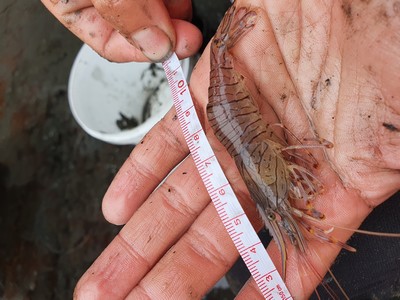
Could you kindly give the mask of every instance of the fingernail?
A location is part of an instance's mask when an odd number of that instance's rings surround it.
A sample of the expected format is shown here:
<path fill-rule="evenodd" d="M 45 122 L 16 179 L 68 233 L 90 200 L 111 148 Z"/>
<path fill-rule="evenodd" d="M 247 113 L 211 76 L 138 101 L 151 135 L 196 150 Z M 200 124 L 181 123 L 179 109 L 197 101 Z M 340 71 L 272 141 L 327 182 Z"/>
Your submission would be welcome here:
<path fill-rule="evenodd" d="M 154 62 L 159 62 L 164 60 L 168 58 L 172 53 L 172 44 L 170 38 L 166 34 L 166 33 L 156 26 L 152 26 L 150 27 L 146 27 L 134 32 L 131 36 L 132 39 L 137 46 L 148 59 Z"/>

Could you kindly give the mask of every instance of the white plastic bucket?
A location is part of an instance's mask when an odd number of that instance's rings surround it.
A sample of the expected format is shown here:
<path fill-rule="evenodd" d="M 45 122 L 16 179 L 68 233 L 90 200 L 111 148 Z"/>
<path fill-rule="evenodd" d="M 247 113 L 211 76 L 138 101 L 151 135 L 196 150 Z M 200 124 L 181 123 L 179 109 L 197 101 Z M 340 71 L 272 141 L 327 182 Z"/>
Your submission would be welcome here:
<path fill-rule="evenodd" d="M 100 140 L 116 145 L 137 144 L 150 129 L 165 115 L 172 105 L 172 97 L 161 64 L 139 63 L 112 63 L 101 57 L 88 46 L 84 44 L 78 54 L 72 67 L 69 79 L 68 90 L 69 104 L 74 117 L 80 126 L 90 135 Z M 190 59 L 186 59 L 181 62 L 184 72 L 188 76 L 190 69 Z"/>

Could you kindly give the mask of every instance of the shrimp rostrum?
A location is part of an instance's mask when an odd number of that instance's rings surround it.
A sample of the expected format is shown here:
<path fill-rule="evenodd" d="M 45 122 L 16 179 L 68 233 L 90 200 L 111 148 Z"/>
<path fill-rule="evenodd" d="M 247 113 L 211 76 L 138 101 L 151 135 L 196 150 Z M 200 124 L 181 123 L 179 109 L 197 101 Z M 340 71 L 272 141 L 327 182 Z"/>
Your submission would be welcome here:
<path fill-rule="evenodd" d="M 262 219 L 277 245 L 280 251 L 282 263 L 282 274 L 285 278 L 287 261 L 287 243 L 290 242 L 302 255 L 307 253 L 307 236 L 312 236 L 324 242 L 329 242 L 352 251 L 354 249 L 330 236 L 328 232 L 314 225 L 312 220 L 319 221 L 324 219 L 324 215 L 313 208 L 312 202 L 314 197 L 322 191 L 322 185 L 309 169 L 297 164 L 290 153 L 293 148 L 287 145 L 282 138 L 275 134 L 273 126 L 262 119 L 258 105 L 252 97 L 244 82 L 243 77 L 234 67 L 234 58 L 230 51 L 244 35 L 255 26 L 258 16 L 256 11 L 246 8 L 237 8 L 233 5 L 226 14 L 211 44 L 211 65 L 209 93 L 209 102 L 207 106 L 207 117 L 216 137 L 226 149 L 234 160 Z"/>

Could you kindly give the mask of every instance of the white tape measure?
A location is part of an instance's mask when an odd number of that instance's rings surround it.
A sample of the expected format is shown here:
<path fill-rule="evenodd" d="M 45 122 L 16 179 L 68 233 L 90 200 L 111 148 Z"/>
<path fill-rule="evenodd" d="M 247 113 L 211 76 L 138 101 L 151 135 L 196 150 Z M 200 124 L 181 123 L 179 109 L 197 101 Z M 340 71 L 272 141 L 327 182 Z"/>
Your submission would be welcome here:
<path fill-rule="evenodd" d="M 163 65 L 168 80 L 177 114 L 183 133 L 197 168 L 209 194 L 222 221 L 231 238 L 262 293 L 265 299 L 292 299 L 288 290 L 264 247 L 241 206 L 223 172 L 209 143 L 196 113 L 193 101 L 177 56 L 174 53 Z"/>

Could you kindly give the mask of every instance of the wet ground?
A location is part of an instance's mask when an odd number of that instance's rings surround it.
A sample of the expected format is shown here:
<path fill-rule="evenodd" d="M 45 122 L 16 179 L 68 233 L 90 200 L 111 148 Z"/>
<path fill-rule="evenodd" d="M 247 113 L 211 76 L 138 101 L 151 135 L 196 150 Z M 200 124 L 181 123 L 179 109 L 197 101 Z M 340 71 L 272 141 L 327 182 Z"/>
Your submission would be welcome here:
<path fill-rule="evenodd" d="M 119 228 L 106 222 L 101 213 L 101 199 L 107 187 L 118 169 L 133 148 L 132 146 L 114 146 L 98 141 L 84 133 L 74 120 L 69 109 L 67 98 L 67 84 L 70 67 L 81 45 L 80 41 L 59 24 L 51 14 L 36 0 L 2 0 L 0 4 L 0 228 L 0 299 L 70 299 L 77 280 L 116 234 Z M 208 37 L 222 15 L 221 8 L 229 2 L 194 1 L 197 11 L 196 19 Z M 211 11 L 206 18 L 201 17 L 206 11 Z M 218 5 L 220 10 L 212 9 L 212 5 Z"/>

